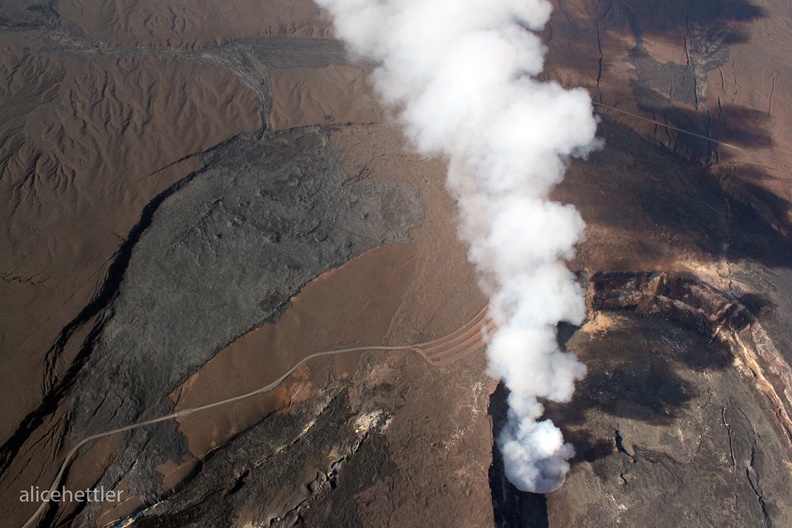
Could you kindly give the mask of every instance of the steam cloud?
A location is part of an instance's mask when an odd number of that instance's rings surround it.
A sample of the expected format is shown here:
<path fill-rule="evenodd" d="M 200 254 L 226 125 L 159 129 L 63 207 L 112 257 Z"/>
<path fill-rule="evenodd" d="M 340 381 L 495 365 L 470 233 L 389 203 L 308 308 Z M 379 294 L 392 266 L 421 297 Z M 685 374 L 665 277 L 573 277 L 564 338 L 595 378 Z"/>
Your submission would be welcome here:
<path fill-rule="evenodd" d="M 581 290 L 563 262 L 573 257 L 575 244 L 582 239 L 584 223 L 574 207 L 553 202 L 548 197 L 552 188 L 561 181 L 570 156 L 584 156 L 597 147 L 595 121 L 589 96 L 583 89 L 565 90 L 557 84 L 535 80 L 543 67 L 545 49 L 536 32 L 547 23 L 552 6 L 545 0 L 315 0 L 332 14 L 337 34 L 355 54 L 377 62 L 372 82 L 386 103 L 397 112 L 408 137 L 421 153 L 445 156 L 449 162 L 447 187 L 457 200 L 461 218 L 460 237 L 470 245 L 469 258 L 478 268 L 483 290 L 491 296 L 490 313 L 500 329 L 492 336 L 488 349 L 490 374 L 503 380 L 510 390 L 508 422 L 497 442 L 504 456 L 506 477 L 520 489 L 544 494 L 562 485 L 574 450 L 551 420 L 538 421 L 544 412 L 539 398 L 565 403 L 571 399 L 575 382 L 584 376 L 587 370 L 572 354 L 559 351 L 556 339 L 557 322 L 581 323 L 586 313 Z"/>

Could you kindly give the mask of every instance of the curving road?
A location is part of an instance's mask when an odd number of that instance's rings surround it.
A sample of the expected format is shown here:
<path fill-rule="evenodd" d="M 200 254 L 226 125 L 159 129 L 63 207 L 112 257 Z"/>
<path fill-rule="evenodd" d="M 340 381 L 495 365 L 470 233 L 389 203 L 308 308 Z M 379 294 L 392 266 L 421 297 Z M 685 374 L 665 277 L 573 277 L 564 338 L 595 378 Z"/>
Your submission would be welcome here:
<path fill-rule="evenodd" d="M 177 412 L 88 436 L 75 445 L 67 454 L 49 490 L 49 496 L 58 487 L 69 465 L 81 447 L 101 438 L 142 428 L 151 425 L 247 399 L 276 388 L 301 366 L 314 358 L 355 352 L 404 351 L 410 350 L 416 352 L 429 364 L 436 367 L 447 366 L 473 353 L 483 350 L 486 346 L 485 337 L 495 326 L 487 316 L 487 305 L 479 313 L 461 328 L 439 339 L 413 345 L 381 346 L 363 346 L 318 352 L 307 356 L 295 364 L 277 379 L 265 385 L 247 393 L 192 408 L 183 409 Z M 24 524 L 22 528 L 31 528 L 37 519 L 45 510 L 50 500 L 41 503 L 37 509 Z"/>

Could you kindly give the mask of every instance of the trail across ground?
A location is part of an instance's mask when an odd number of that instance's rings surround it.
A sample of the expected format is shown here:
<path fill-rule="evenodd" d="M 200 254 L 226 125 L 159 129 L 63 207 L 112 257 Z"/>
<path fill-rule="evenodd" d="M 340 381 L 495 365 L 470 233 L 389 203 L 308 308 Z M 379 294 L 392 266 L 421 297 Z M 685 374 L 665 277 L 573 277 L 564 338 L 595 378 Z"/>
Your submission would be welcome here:
<path fill-rule="evenodd" d="M 732 144 L 728 143 L 700 134 L 686 130 L 652 119 L 645 117 L 611 106 L 597 102 L 592 102 L 593 106 L 603 108 L 614 111 L 645 121 L 682 133 L 689 135 L 714 143 L 721 145 L 728 148 L 743 152 L 749 152 L 747 150 Z"/>
<path fill-rule="evenodd" d="M 315 358 L 356 352 L 411 351 L 418 353 L 426 362 L 433 366 L 440 367 L 448 365 L 484 348 L 486 334 L 493 329 L 493 323 L 487 316 L 487 305 L 477 315 L 461 328 L 441 338 L 431 341 L 413 345 L 379 346 L 364 346 L 325 351 L 310 354 L 295 364 L 277 379 L 250 392 L 218 401 L 190 408 L 183 409 L 177 412 L 88 436 L 75 445 L 67 454 L 49 490 L 49 496 L 56 490 L 71 462 L 81 447 L 101 438 L 138 429 L 162 422 L 175 419 L 247 399 L 276 388 L 301 366 L 305 363 Z M 31 528 L 50 502 L 48 500 L 41 503 L 37 509 L 24 524 L 22 528 Z"/>

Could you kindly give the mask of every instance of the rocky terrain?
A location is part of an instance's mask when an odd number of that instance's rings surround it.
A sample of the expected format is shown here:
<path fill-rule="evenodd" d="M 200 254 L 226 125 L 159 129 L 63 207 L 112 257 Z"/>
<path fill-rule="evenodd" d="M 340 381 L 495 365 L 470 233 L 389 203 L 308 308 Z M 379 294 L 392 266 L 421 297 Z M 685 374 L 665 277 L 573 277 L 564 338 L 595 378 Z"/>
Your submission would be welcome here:
<path fill-rule="evenodd" d="M 560 327 L 558 339 L 590 369 L 571 403 L 547 408 L 578 452 L 562 489 L 546 496 L 521 493 L 506 481 L 493 438 L 503 426 L 506 392 L 487 375 L 484 354 L 472 354 L 446 366 L 432 367 L 411 351 L 359 353 L 308 362 L 276 390 L 235 404 L 100 440 L 82 449 L 64 477 L 69 490 L 102 486 L 124 491 L 124 502 L 49 505 L 38 526 L 609 526 L 787 526 L 792 520 L 792 363 L 790 245 L 788 41 L 792 12 L 781 0 L 698 1 L 580 0 L 557 3 L 548 29 L 548 79 L 587 87 L 598 104 L 605 149 L 573 164 L 555 198 L 578 206 L 587 224 L 586 239 L 571 265 L 588 291 L 589 316 L 581 328 Z M 20 489 L 50 485 L 67 450 L 87 435 L 254 390 L 313 352 L 360 345 L 413 344 L 448 335 L 475 316 L 486 302 L 456 234 L 456 210 L 444 187 L 444 161 L 413 155 L 364 82 L 370 66 L 351 61 L 311 1 L 0 1 L 0 5 L 0 209 L 4 227 L 0 240 L 0 505 L 4 525 L 21 527 L 38 505 L 19 502 Z"/>
<path fill-rule="evenodd" d="M 602 113 L 628 126 L 641 135 L 689 160 L 708 165 L 724 189 L 750 204 L 780 230 L 789 220 L 790 187 L 787 168 L 790 163 L 790 108 L 784 103 L 790 95 L 788 84 L 781 81 L 789 75 L 790 5 L 779 0 L 707 0 L 699 2 L 676 0 L 663 4 L 642 0 L 587 0 L 558 3 L 544 36 L 549 41 L 548 76 L 566 85 L 587 86 Z M 730 144 L 730 148 L 707 141 L 706 137 Z M 669 125 L 695 134 L 677 132 L 660 124 Z"/>

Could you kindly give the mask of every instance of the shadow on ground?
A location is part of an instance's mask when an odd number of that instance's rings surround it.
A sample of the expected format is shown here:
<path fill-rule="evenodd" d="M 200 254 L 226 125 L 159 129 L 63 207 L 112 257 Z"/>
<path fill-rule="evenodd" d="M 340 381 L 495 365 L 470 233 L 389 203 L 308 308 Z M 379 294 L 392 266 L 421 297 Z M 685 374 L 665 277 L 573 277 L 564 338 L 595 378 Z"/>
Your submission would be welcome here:
<path fill-rule="evenodd" d="M 768 267 L 792 268 L 792 245 L 787 234 L 790 230 L 783 219 L 791 204 L 762 190 L 759 186 L 745 181 L 742 174 L 712 174 L 705 168 L 692 165 L 673 154 L 638 137 L 625 127 L 603 117 L 599 134 L 607 142 L 604 150 L 591 155 L 588 160 L 573 162 L 566 178 L 557 189 L 556 198 L 563 202 L 571 202 L 578 208 L 589 227 L 587 233 L 590 243 L 583 246 L 581 253 L 591 259 L 582 265 L 595 271 L 651 269 L 663 262 L 674 263 L 683 255 L 700 256 L 702 260 L 716 261 L 725 258 L 732 260 L 750 259 Z M 749 180 L 761 180 L 761 174 L 751 172 Z"/>
<path fill-rule="evenodd" d="M 489 480 L 496 528 L 549 528 L 546 499 L 544 495 L 520 491 L 505 477 L 503 460 L 495 440 L 492 448 L 493 460 L 489 470 Z M 508 407 L 507 399 L 509 391 L 501 382 L 490 397 L 488 413 L 492 420 L 493 428 L 493 438 L 497 439 L 505 425 Z"/>

